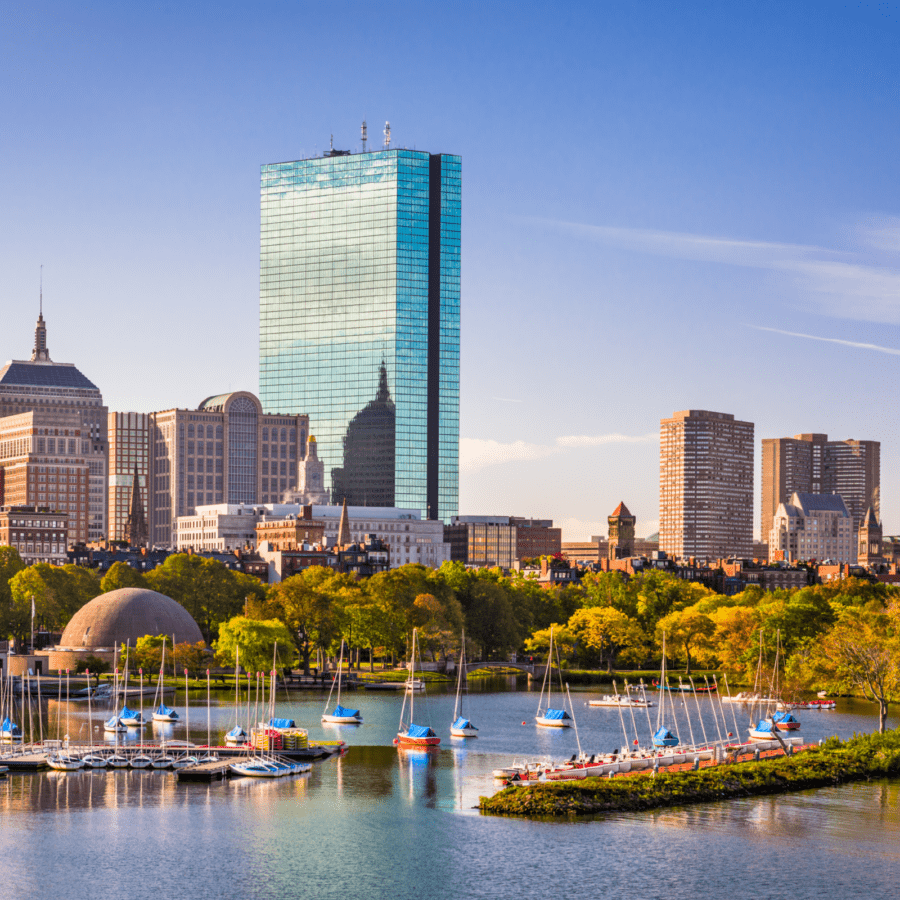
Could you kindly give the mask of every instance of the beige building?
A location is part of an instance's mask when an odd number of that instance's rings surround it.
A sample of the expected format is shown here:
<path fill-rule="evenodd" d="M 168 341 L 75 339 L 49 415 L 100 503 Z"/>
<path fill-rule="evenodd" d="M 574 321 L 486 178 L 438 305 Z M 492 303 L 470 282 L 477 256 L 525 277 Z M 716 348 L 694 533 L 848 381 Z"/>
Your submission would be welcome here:
<path fill-rule="evenodd" d="M 298 464 L 307 443 L 308 416 L 264 414 L 256 396 L 248 392 L 236 392 L 207 398 L 196 410 L 176 409 L 149 414 L 149 521 L 151 546 L 172 546 L 177 541 L 176 520 L 182 516 L 193 516 L 201 506 L 257 505 L 277 502 L 285 492 L 296 488 Z"/>
<path fill-rule="evenodd" d="M 855 563 L 857 558 L 856 549 L 856 529 L 852 518 L 841 496 L 836 494 L 814 494 L 803 492 L 793 492 L 789 503 L 779 503 L 769 535 L 769 558 L 775 560 L 785 560 L 789 562 L 806 561 L 841 563 Z"/>
<path fill-rule="evenodd" d="M 751 559 L 753 550 L 753 423 L 736 420 L 732 414 L 687 409 L 661 421 L 660 448 L 660 530 L 659 549 L 674 557 L 684 559 L 713 560 L 734 556 Z"/>
<path fill-rule="evenodd" d="M 859 440 L 829 441 L 826 433 L 797 434 L 792 438 L 762 439 L 761 533 L 765 539 L 771 529 L 776 511 L 781 503 L 788 503 L 793 493 L 839 493 L 844 500 L 856 527 L 860 527 L 870 505 L 876 516 L 880 516 L 880 442 Z"/>
<path fill-rule="evenodd" d="M 41 313 L 35 331 L 35 343 L 30 360 L 11 360 L 0 371 L 0 418 L 31 412 L 40 413 L 45 442 L 45 456 L 56 458 L 54 462 L 41 463 L 58 471 L 41 473 L 70 476 L 74 473 L 60 471 L 60 466 L 71 469 L 75 458 L 88 468 L 88 486 L 83 509 L 80 493 L 77 501 L 68 496 L 65 501 L 69 509 L 70 535 L 78 535 L 79 540 L 99 540 L 107 535 L 107 413 L 100 390 L 72 364 L 53 362 L 49 355 L 46 324 Z M 59 452 L 60 431 L 65 432 L 65 453 Z M 49 452 L 50 438 L 54 439 L 54 452 Z M 70 508 L 76 501 L 78 509 Z"/>
<path fill-rule="evenodd" d="M 133 412 L 109 412 L 107 429 L 109 450 L 108 507 L 107 517 L 110 540 L 121 541 L 127 539 L 125 533 L 132 497 L 134 477 L 137 470 L 140 497 L 145 513 L 147 509 L 147 486 L 150 415 Z"/>
<path fill-rule="evenodd" d="M 193 514 L 176 518 L 175 550 L 230 551 L 256 546 L 256 527 L 259 520 L 266 512 L 265 507 L 239 504 L 222 504 L 197 507 Z"/>
<path fill-rule="evenodd" d="M 0 507 L 28 507 L 52 514 L 64 514 L 67 522 L 68 543 L 85 542 L 89 535 L 89 465 L 82 453 L 82 416 L 74 410 L 64 413 L 54 409 L 42 410 L 0 418 Z"/>
<path fill-rule="evenodd" d="M 32 506 L 15 506 L 0 509 L 0 546 L 9 546 L 15 548 L 27 566 L 40 562 L 63 566 L 67 561 L 68 513 L 57 511 L 39 510 Z"/>

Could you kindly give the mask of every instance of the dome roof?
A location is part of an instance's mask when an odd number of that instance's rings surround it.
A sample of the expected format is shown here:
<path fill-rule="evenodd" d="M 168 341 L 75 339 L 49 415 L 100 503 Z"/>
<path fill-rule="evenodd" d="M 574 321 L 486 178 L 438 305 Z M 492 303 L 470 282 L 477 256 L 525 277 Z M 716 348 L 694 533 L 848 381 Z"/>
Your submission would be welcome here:
<path fill-rule="evenodd" d="M 129 642 L 133 647 L 139 638 L 148 635 L 169 635 L 177 643 L 194 643 L 205 640 L 192 616 L 180 604 L 168 597 L 155 591 L 136 588 L 123 588 L 96 597 L 79 610 L 72 618 L 61 636 L 59 647 L 75 649 L 102 649 Z"/>

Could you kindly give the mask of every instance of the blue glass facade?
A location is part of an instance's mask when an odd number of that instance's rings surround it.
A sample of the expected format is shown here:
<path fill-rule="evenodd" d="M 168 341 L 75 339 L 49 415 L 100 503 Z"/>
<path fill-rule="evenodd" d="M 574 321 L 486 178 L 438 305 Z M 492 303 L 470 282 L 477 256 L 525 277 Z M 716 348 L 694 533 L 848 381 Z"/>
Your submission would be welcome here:
<path fill-rule="evenodd" d="M 265 411 L 308 413 L 333 502 L 418 508 L 428 517 L 446 519 L 457 513 L 459 414 L 460 157 L 405 150 L 386 150 L 354 155 L 343 154 L 262 166 L 261 186 L 260 343 L 260 398 Z"/>

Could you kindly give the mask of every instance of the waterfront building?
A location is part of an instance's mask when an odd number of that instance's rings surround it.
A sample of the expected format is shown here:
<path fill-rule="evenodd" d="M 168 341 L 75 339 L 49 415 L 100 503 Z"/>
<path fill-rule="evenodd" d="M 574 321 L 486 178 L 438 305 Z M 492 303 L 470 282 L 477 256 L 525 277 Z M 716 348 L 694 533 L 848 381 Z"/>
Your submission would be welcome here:
<path fill-rule="evenodd" d="M 264 409 L 307 413 L 315 423 L 326 491 L 334 504 L 417 509 L 422 517 L 447 521 L 458 508 L 460 250 L 461 159 L 457 156 L 387 148 L 358 154 L 330 149 L 323 157 L 261 166 L 260 322 L 260 396 Z"/>
<path fill-rule="evenodd" d="M 75 409 L 63 413 L 58 409 L 42 409 L 0 418 L 0 507 L 28 507 L 48 513 L 55 520 L 66 519 L 68 536 L 62 538 L 64 552 L 68 543 L 85 542 L 89 536 L 88 514 L 90 467 L 83 453 L 83 416 Z"/>
<path fill-rule="evenodd" d="M 554 556 L 562 551 L 561 529 L 554 527 L 552 520 L 534 519 L 510 516 L 453 516 L 450 524 L 444 526 L 445 540 L 450 544 L 452 560 L 479 567 L 496 566 L 506 569 L 512 569 L 518 560 L 529 559 L 545 555 Z"/>
<path fill-rule="evenodd" d="M 660 520 L 659 549 L 671 556 L 682 559 L 712 560 L 732 556 L 751 559 L 753 547 L 753 423 L 736 420 L 732 414 L 688 409 L 661 421 L 660 448 Z"/>
<path fill-rule="evenodd" d="M 88 468 L 87 496 L 76 501 L 67 497 L 70 540 L 99 540 L 107 535 L 107 413 L 100 390 L 72 364 L 54 362 L 49 355 L 46 324 L 41 309 L 35 331 L 35 341 L 30 360 L 11 360 L 0 371 L 0 418 L 31 412 L 40 412 L 43 431 L 40 436 L 46 448 L 55 447 L 45 455 L 56 460 L 42 464 L 59 470 L 62 465 L 67 471 L 76 459 Z M 1 501 L 7 504 L 33 503 L 25 500 L 16 499 Z M 60 451 L 59 437 L 63 438 L 64 453 Z M 73 474 L 58 471 L 50 474 Z"/>
<path fill-rule="evenodd" d="M 107 500 L 108 539 L 114 541 L 128 541 L 127 525 L 134 501 L 134 485 L 137 478 L 139 500 L 144 518 L 148 507 L 147 487 L 150 419 L 148 414 L 133 412 L 109 412 L 107 419 L 107 430 L 109 454 L 109 471 Z"/>
<path fill-rule="evenodd" d="M 175 409 L 149 414 L 149 523 L 151 544 L 158 546 L 172 546 L 177 539 L 175 522 L 179 516 L 194 516 L 200 506 L 225 505 L 252 505 L 277 502 L 285 492 L 296 488 L 298 461 L 306 446 L 309 427 L 308 416 L 264 414 L 260 402 L 252 393 L 241 391 L 206 398 L 196 410 Z"/>
<path fill-rule="evenodd" d="M 26 565 L 37 563 L 47 563 L 55 565 L 64 565 L 67 561 L 68 513 L 30 506 L 13 506 L 0 508 L 0 545 L 15 548 Z"/>
<path fill-rule="evenodd" d="M 794 491 L 809 493 L 839 493 L 844 500 L 856 526 L 860 526 L 870 505 L 876 516 L 880 517 L 880 442 L 864 440 L 829 441 L 827 434 L 809 433 L 787 438 L 762 439 L 762 454 L 761 530 L 764 537 L 770 531 L 778 505 L 788 502 Z"/>
<path fill-rule="evenodd" d="M 839 494 L 814 494 L 802 492 L 793 492 L 789 503 L 779 504 L 769 536 L 769 555 L 772 560 L 801 561 L 830 561 L 834 563 L 850 563 L 856 561 L 856 532 L 852 517 Z"/>

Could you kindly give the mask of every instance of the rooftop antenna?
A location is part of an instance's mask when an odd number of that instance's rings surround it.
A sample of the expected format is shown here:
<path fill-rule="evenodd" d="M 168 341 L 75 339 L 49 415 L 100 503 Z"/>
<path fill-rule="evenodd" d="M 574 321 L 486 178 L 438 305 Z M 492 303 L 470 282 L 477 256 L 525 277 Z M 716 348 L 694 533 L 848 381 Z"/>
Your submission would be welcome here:
<path fill-rule="evenodd" d="M 385 141 L 384 145 L 385 149 L 390 149 L 391 131 L 390 125 L 389 121 L 386 121 L 384 131 Z"/>
<path fill-rule="evenodd" d="M 364 118 L 361 127 L 362 153 L 366 153 L 367 135 L 367 124 Z"/>
<path fill-rule="evenodd" d="M 331 134 L 330 137 L 330 149 L 333 150 L 333 134 Z"/>
<path fill-rule="evenodd" d="M 42 318 L 42 271 L 43 267 L 41 263 L 40 270 L 40 279 L 39 302 L 39 313 Z"/>

